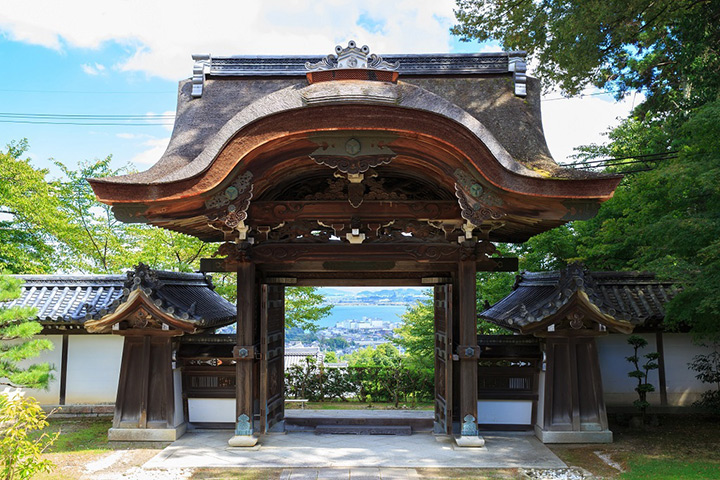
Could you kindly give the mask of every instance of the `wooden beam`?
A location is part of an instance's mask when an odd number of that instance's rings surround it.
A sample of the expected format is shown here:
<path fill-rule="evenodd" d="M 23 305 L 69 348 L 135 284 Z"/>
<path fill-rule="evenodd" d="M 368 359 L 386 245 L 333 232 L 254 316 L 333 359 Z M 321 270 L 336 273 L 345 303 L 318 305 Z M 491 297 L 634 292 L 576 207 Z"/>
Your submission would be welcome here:
<path fill-rule="evenodd" d="M 374 222 L 388 222 L 402 219 L 416 220 L 420 221 L 429 220 L 437 221 L 444 220 L 458 222 L 461 218 L 460 208 L 456 200 L 406 201 L 379 201 L 365 200 L 359 207 L 355 208 L 346 200 L 339 201 L 253 201 L 250 205 L 248 214 L 249 222 L 253 225 L 276 225 L 285 221 L 306 220 L 320 221 L 326 224 L 331 223 L 347 224 L 348 231 L 350 219 L 354 217 L 361 219 L 361 223 Z"/>
<path fill-rule="evenodd" d="M 667 406 L 668 402 L 665 362 L 663 333 L 660 329 L 656 333 L 656 350 L 658 354 L 658 372 L 659 380 L 660 400 L 661 406 Z"/>
<path fill-rule="evenodd" d="M 65 405 L 66 401 L 67 372 L 68 364 L 68 345 L 69 339 L 67 333 L 62 335 L 61 358 L 60 384 L 59 387 L 59 405 Z"/>
<path fill-rule="evenodd" d="M 271 265 L 282 265 L 282 267 L 271 267 L 273 271 L 295 272 L 300 271 L 376 271 L 380 272 L 395 271 L 445 271 L 446 267 L 436 267 L 441 264 L 453 265 L 460 261 L 460 245 L 445 243 L 373 243 L 353 245 L 342 242 L 326 243 L 262 243 L 253 247 L 251 251 L 252 259 L 261 269 Z M 495 257 L 487 259 L 482 258 L 474 263 L 476 271 L 518 271 L 518 261 L 517 257 Z M 237 267 L 237 262 L 227 258 L 203 258 L 201 262 L 201 272 L 219 272 L 234 271 Z"/>

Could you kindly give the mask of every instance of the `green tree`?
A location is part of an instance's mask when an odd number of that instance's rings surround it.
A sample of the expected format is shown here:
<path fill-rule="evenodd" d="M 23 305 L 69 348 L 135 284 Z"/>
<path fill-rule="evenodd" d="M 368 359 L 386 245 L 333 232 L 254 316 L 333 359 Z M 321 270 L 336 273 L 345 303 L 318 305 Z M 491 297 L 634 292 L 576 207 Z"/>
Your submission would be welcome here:
<path fill-rule="evenodd" d="M 632 335 L 627 338 L 627 343 L 633 347 L 633 355 L 626 357 L 626 360 L 631 363 L 634 369 L 628 373 L 628 376 L 636 379 L 637 383 L 635 390 L 639 398 L 632 403 L 641 412 L 643 426 L 646 422 L 646 412 L 650 405 L 647 399 L 647 394 L 655 391 L 654 387 L 648 380 L 650 370 L 658 369 L 658 362 L 659 354 L 656 352 L 647 353 L 640 357 L 639 350 L 646 347 L 649 343 L 643 337 L 636 335 Z M 643 364 L 643 362 L 642 358 L 646 359 Z"/>
<path fill-rule="evenodd" d="M 402 316 L 400 326 L 394 330 L 396 335 L 392 339 L 392 343 L 403 348 L 416 364 L 425 368 L 433 368 L 435 347 L 434 304 L 432 290 L 424 291 L 426 298 L 417 301 L 414 305 L 410 306 Z M 478 312 L 482 311 L 486 300 L 489 304 L 496 303 L 510 292 L 514 281 L 514 274 L 498 273 L 478 273 L 477 289 Z M 494 324 L 478 318 L 478 334 L 506 334 L 510 332 Z"/>
<path fill-rule="evenodd" d="M 0 307 L 0 380 L 0 384 L 16 387 L 47 388 L 52 377 L 49 363 L 34 364 L 24 368 L 19 363 L 35 357 L 45 350 L 52 349 L 53 345 L 49 340 L 31 338 L 39 333 L 42 327 L 38 322 L 32 320 L 35 313 L 35 309 L 24 307 Z M 19 279 L 0 274 L 0 304 L 20 297 L 20 287 L 22 283 Z"/>
<path fill-rule="evenodd" d="M 548 86 L 559 85 L 567 94 L 576 94 L 589 84 L 615 92 L 619 97 L 631 90 L 642 90 L 648 98 L 643 110 L 665 111 L 685 105 L 690 107 L 700 105 L 715 97 L 720 81 L 716 74 L 720 66 L 719 47 L 720 31 L 720 3 L 715 0 L 457 0 L 456 16 L 459 22 L 451 31 L 467 40 L 498 40 L 505 48 L 526 50 L 537 66 L 536 73 Z"/>
<path fill-rule="evenodd" d="M 317 292 L 317 287 L 286 287 L 285 320 L 286 328 L 299 327 L 307 331 L 316 331 L 319 327 L 318 322 L 323 318 L 329 315 L 334 306 L 325 304 L 325 299 L 323 295 Z"/>
<path fill-rule="evenodd" d="M 720 299 L 715 292 L 720 276 L 720 164 L 716 159 L 720 140 L 720 3 L 716 0 L 605 1 L 557 0 L 457 0 L 459 24 L 453 30 L 467 39 L 498 39 L 506 48 L 527 50 L 537 68 L 535 73 L 550 87 L 558 85 L 566 94 L 578 94 L 584 86 L 593 85 L 615 93 L 619 97 L 634 90 L 646 96 L 630 117 L 608 134 L 609 144 L 579 147 L 579 163 L 608 158 L 619 159 L 605 171 L 627 174 L 612 199 L 604 204 L 595 218 L 537 236 L 525 248 L 526 259 L 540 269 L 559 267 L 572 260 L 583 260 L 590 269 L 651 270 L 682 285 L 682 292 L 668 304 L 666 321 L 672 326 L 689 325 L 698 336 L 720 339 Z"/>
<path fill-rule="evenodd" d="M 37 170 L 32 167 L 29 160 L 20 158 L 28 148 L 27 140 L 8 144 L 6 152 L 0 152 L 0 270 L 12 273 L 47 273 L 54 270 L 57 260 L 54 247 L 59 241 L 58 237 L 62 235 L 67 218 L 59 212 L 60 205 L 55 190 L 55 185 L 46 180 L 47 170 Z"/>

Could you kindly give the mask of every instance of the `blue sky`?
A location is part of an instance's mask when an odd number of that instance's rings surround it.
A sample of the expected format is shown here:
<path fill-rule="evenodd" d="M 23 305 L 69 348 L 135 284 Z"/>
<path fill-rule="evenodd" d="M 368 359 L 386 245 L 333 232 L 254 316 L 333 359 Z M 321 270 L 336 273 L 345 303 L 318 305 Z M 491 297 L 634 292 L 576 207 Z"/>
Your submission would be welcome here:
<path fill-rule="evenodd" d="M 205 52 L 217 54 L 326 54 L 351 39 L 370 46 L 374 53 L 472 52 L 497 50 L 499 45 L 460 42 L 448 33 L 453 23 L 452 0 L 400 0 L 393 2 L 370 0 L 361 3 L 337 1 L 214 1 L 203 5 L 185 0 L 148 2 L 129 0 L 114 2 L 28 0 L 0 10 L 0 58 L 4 72 L 0 90 L 0 146 L 26 137 L 31 145 L 28 154 L 36 167 L 49 168 L 53 177 L 59 174 L 50 157 L 73 167 L 80 162 L 112 155 L 117 168 L 132 162 L 137 170 L 145 170 L 162 154 L 170 134 L 171 122 L 164 117 L 153 119 L 120 119 L 122 115 L 169 115 L 175 110 L 177 82 L 192 74 L 191 54 Z M 629 110 L 628 102 L 620 105 L 603 96 L 544 102 L 546 132 L 551 150 L 561 161 L 574 146 L 603 140 L 599 134 Z M 124 123 L 120 125 L 69 125 L 61 123 Z M 42 118 L 46 115 L 69 115 L 65 118 Z M 71 117 L 81 115 L 110 117 Z M 551 91 L 547 98 L 558 98 Z M 55 124 L 18 122 L 50 122 Z"/>

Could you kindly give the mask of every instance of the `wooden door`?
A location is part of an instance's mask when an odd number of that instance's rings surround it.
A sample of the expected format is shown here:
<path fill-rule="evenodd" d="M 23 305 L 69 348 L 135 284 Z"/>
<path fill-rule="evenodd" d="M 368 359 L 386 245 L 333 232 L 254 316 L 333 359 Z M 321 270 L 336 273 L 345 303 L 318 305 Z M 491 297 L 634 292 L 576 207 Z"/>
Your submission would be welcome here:
<path fill-rule="evenodd" d="M 452 285 L 435 285 L 434 290 L 434 331 L 435 345 L 435 418 L 434 433 L 439 434 L 452 434 L 452 327 Z"/>
<path fill-rule="evenodd" d="M 282 430 L 284 414 L 284 286 L 278 285 L 263 284 L 261 288 L 260 323 L 261 340 L 260 344 L 261 352 L 260 380 L 261 433 Z"/>

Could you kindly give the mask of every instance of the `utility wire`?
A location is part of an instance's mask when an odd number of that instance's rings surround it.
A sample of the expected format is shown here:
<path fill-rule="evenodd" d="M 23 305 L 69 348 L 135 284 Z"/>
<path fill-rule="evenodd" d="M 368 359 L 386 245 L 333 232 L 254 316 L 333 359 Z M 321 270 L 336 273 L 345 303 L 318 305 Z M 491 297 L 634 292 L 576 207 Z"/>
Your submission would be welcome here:
<path fill-rule="evenodd" d="M 106 119 L 104 118 L 117 119 L 163 119 L 167 118 L 174 119 L 175 115 L 173 114 L 158 114 L 122 115 L 108 114 L 110 115 L 90 114 L 54 114 L 32 113 L 27 114 L 19 113 L 4 113 L 0 112 L 0 117 L 5 118 L 48 118 L 87 118 L 92 119 L 97 118 Z"/>
<path fill-rule="evenodd" d="M 117 122 L 114 123 L 110 122 L 99 123 L 79 122 L 61 122 L 43 121 L 21 120 L 0 120 L 0 123 L 25 124 L 35 124 L 58 125 L 70 125 L 93 126 L 172 126 L 174 123 L 149 123 L 151 122 L 143 123 Z"/>
<path fill-rule="evenodd" d="M 612 161 L 616 161 L 630 159 L 637 159 L 650 158 L 661 157 L 669 155 L 674 155 L 680 152 L 676 150 L 677 151 L 672 151 L 653 154 L 634 155 L 623 157 L 616 157 L 608 159 L 593 160 L 587 161 L 580 161 L 582 165 L 596 163 L 600 163 Z M 580 164 L 579 162 L 575 164 Z"/>

